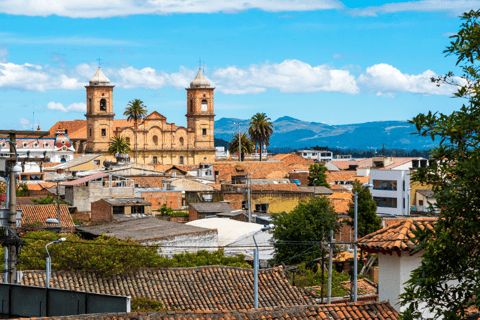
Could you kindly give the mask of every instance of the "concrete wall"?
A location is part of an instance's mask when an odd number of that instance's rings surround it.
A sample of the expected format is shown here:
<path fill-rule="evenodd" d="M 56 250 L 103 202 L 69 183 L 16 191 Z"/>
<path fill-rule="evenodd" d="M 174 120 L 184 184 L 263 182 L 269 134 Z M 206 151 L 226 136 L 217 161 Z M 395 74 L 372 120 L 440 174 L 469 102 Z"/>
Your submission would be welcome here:
<path fill-rule="evenodd" d="M 254 192 L 252 196 L 251 204 L 252 208 L 255 208 L 255 204 L 260 203 L 269 203 L 269 213 L 277 213 L 285 211 L 289 212 L 295 208 L 298 204 L 300 200 L 308 197 L 312 197 L 310 193 L 297 192 L 267 191 L 263 191 L 258 193 Z"/>
<path fill-rule="evenodd" d="M 397 305 L 402 286 L 400 272 L 401 274 L 401 267 L 400 258 L 395 252 L 391 255 L 387 254 L 383 254 L 379 253 L 378 255 L 379 271 L 378 275 L 379 279 L 379 301 L 389 301 L 392 306 L 399 312 L 399 305 Z"/>
<path fill-rule="evenodd" d="M 380 197 L 397 198 L 397 208 L 383 207 L 377 206 L 377 213 L 391 214 L 396 215 L 406 215 L 409 211 L 409 200 L 410 196 L 407 190 L 410 185 L 410 171 L 394 170 L 372 169 L 370 175 L 370 183 L 373 184 L 373 180 L 382 180 L 397 181 L 397 190 L 377 190 L 373 188 L 370 189 L 372 197 Z M 403 188 L 403 182 L 405 182 L 405 191 Z M 404 205 L 404 198 L 405 200 L 405 208 Z"/>
<path fill-rule="evenodd" d="M 83 212 L 91 212 L 91 203 L 98 200 L 105 198 L 127 198 L 134 197 L 134 188 L 120 187 L 109 188 L 105 188 L 102 186 L 102 182 L 89 182 L 89 186 L 66 186 L 65 194 L 66 200 L 73 206 L 77 207 L 77 210 Z"/>
<path fill-rule="evenodd" d="M 142 244 L 149 245 L 160 245 L 162 246 L 158 251 L 159 254 L 165 255 L 169 255 L 182 253 L 186 251 L 189 252 L 196 252 L 201 250 L 214 251 L 218 250 L 218 230 L 209 230 L 202 232 L 197 232 L 181 235 L 174 236 L 156 240 L 142 242 Z M 183 249 L 182 246 L 186 246 Z"/>

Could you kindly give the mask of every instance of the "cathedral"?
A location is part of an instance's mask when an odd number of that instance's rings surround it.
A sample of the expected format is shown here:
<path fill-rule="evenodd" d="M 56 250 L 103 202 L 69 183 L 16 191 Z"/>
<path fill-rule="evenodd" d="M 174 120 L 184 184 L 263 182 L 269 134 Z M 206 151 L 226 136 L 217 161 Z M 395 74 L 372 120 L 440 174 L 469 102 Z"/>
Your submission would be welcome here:
<path fill-rule="evenodd" d="M 215 161 L 214 132 L 214 90 L 199 68 L 198 74 L 186 89 L 187 97 L 186 109 L 187 127 L 179 126 L 167 122 L 165 117 L 156 111 L 152 112 L 138 122 L 137 148 L 138 152 L 137 162 L 144 164 L 164 164 L 189 165 Z M 113 136 L 123 136 L 129 141 L 132 152 L 130 154 L 130 161 L 135 162 L 135 122 L 124 119 L 114 119 L 115 115 L 113 111 L 113 91 L 114 87 L 99 67 L 96 73 L 86 87 L 86 120 L 62 121 L 57 122 L 49 131 L 65 130 L 71 140 L 77 154 L 91 153 L 102 154 L 105 159 L 113 159 L 112 155 L 108 154 L 109 142 Z"/>

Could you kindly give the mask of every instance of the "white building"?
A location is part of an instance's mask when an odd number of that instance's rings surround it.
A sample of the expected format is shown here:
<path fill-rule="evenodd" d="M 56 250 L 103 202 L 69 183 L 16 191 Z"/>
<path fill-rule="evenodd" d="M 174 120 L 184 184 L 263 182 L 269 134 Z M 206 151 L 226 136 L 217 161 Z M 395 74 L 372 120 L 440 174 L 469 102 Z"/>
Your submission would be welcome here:
<path fill-rule="evenodd" d="M 420 158 L 403 158 L 385 157 L 381 156 L 372 158 L 372 164 L 371 168 L 360 168 L 356 171 L 362 170 L 361 174 L 370 176 L 369 182 L 374 186 L 370 189 L 373 198 L 377 204 L 377 214 L 406 215 L 410 215 L 410 171 L 414 166 L 414 161 L 418 166 L 418 163 L 427 160 Z"/>
<path fill-rule="evenodd" d="M 16 144 L 19 161 L 22 166 L 22 172 L 29 173 L 37 173 L 42 171 L 40 167 L 41 163 L 22 161 L 22 158 L 36 158 L 34 157 L 42 158 L 46 156 L 50 158 L 50 162 L 56 162 L 63 163 L 74 159 L 75 150 L 67 134 L 63 130 L 59 130 L 56 134 L 55 138 L 17 138 Z M 8 157 L 10 152 L 10 144 L 3 139 L 0 139 L 0 156 L 4 157 Z"/>
<path fill-rule="evenodd" d="M 306 159 L 312 159 L 324 162 L 333 160 L 333 153 L 329 151 L 324 150 L 320 151 L 314 150 L 298 150 L 297 153 L 299 155 Z"/>

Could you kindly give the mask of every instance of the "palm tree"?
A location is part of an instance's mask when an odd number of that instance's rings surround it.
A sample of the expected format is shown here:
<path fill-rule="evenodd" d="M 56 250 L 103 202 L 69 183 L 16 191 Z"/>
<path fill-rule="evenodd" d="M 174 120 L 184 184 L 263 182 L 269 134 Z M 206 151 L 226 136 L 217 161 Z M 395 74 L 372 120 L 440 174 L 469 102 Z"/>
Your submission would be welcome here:
<path fill-rule="evenodd" d="M 108 151 L 110 154 L 121 153 L 127 153 L 131 151 L 130 144 L 125 137 L 121 136 L 115 136 L 110 139 Z"/>
<path fill-rule="evenodd" d="M 269 139 L 273 132 L 273 125 L 270 120 L 265 113 L 256 113 L 251 119 L 249 126 L 249 134 L 252 140 L 255 144 L 259 144 L 260 148 L 260 161 L 262 161 L 263 145 L 269 146 Z"/>
<path fill-rule="evenodd" d="M 253 152 L 254 148 L 254 144 L 253 143 L 244 132 L 240 137 L 241 141 L 240 142 L 241 143 L 242 159 L 239 159 L 239 161 L 243 161 L 241 160 L 244 159 L 246 153 L 250 153 Z M 230 153 L 234 153 L 238 152 L 239 148 L 239 134 L 238 133 L 233 135 L 233 139 L 230 143 L 229 149 Z"/>
<path fill-rule="evenodd" d="M 124 115 L 127 116 L 127 120 L 131 121 L 132 119 L 135 123 L 135 161 L 137 164 L 137 149 L 138 143 L 137 145 L 138 127 L 138 120 L 144 118 L 147 114 L 146 106 L 142 103 L 144 102 L 139 99 L 135 99 L 131 101 L 130 101 L 125 109 Z"/>

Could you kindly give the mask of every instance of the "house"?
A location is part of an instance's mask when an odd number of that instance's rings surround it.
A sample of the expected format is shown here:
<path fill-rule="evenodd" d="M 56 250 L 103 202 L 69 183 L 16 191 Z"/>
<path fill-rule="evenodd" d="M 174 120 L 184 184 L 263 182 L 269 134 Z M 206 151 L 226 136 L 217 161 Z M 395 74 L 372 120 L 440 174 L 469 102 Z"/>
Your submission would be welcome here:
<path fill-rule="evenodd" d="M 107 198 L 95 201 L 91 203 L 91 220 L 95 222 L 108 222 L 115 221 L 115 216 L 121 215 L 140 214 L 152 214 L 152 204 L 144 199 L 142 198 Z"/>
<path fill-rule="evenodd" d="M 335 192 L 331 189 L 323 186 L 314 186 L 316 187 L 311 186 L 305 187 L 300 187 L 299 185 L 298 189 L 302 192 L 315 193 L 316 196 L 328 196 L 333 194 Z"/>
<path fill-rule="evenodd" d="M 312 159 L 317 161 L 324 162 L 333 160 L 333 154 L 332 152 L 327 150 L 327 148 L 320 148 L 323 150 L 298 150 L 297 153 L 299 155 L 306 159 Z"/>
<path fill-rule="evenodd" d="M 133 312 L 127 313 L 115 313 L 88 315 L 78 315 L 69 316 L 67 320 L 108 320 L 112 319 L 135 320 L 183 320 L 187 319 L 228 320 L 280 320 L 291 319 L 300 320 L 323 319 L 336 319 L 341 320 L 348 319 L 371 320 L 394 320 L 398 319 L 398 314 L 391 306 L 389 302 L 358 302 L 346 304 L 316 305 L 307 306 L 303 305 L 295 306 L 284 306 L 254 309 L 246 309 L 235 310 L 223 309 L 203 311 L 199 310 L 193 311 L 165 311 L 146 313 Z M 68 317 L 43 318 L 44 320 L 53 319 L 63 320 Z"/>
<path fill-rule="evenodd" d="M 189 221 L 194 221 L 200 219 L 215 217 L 219 213 L 235 211 L 227 202 L 200 202 L 198 203 L 193 203 L 189 204 Z"/>
<path fill-rule="evenodd" d="M 65 200 L 75 207 L 81 212 L 91 212 L 91 203 L 104 198 L 129 198 L 134 197 L 134 181 L 126 178 L 104 172 L 102 173 L 98 173 L 72 181 L 62 183 L 65 188 Z"/>
<path fill-rule="evenodd" d="M 181 209 L 183 201 L 182 198 L 182 192 L 175 190 L 164 190 L 157 188 L 135 188 L 135 197 L 143 198 L 147 201 L 151 203 L 151 207 L 152 211 L 159 210 L 165 204 L 167 208 L 176 209 Z"/>
<path fill-rule="evenodd" d="M 397 312 L 403 311 L 398 303 L 400 294 L 405 293 L 404 284 L 410 277 L 412 271 L 421 265 L 423 252 L 413 252 L 416 244 L 413 240 L 414 236 L 413 232 L 418 228 L 431 228 L 436 224 L 437 218 L 423 218 L 415 218 L 403 219 L 396 223 L 386 228 L 381 229 L 362 238 L 357 241 L 357 245 L 360 249 L 371 253 L 378 254 L 378 269 L 379 301 L 389 301 Z"/>
<path fill-rule="evenodd" d="M 231 310 L 236 312 L 253 308 L 254 304 L 253 297 L 253 269 L 221 266 L 205 266 L 190 268 L 175 268 L 141 269 L 132 273 L 117 275 L 105 276 L 93 273 L 82 273 L 71 271 L 52 271 L 51 287 L 69 290 L 78 290 L 91 292 L 149 298 L 162 301 L 164 307 L 170 310 L 195 311 L 198 316 L 202 309 L 209 317 L 214 315 L 211 310 Z M 292 285 L 281 268 L 259 269 L 259 308 L 268 308 L 294 306 L 314 306 L 315 301 L 303 290 Z M 22 285 L 45 287 L 45 270 L 40 271 L 23 271 Z M 395 314 L 394 310 L 383 304 L 378 314 Z"/>
<path fill-rule="evenodd" d="M 151 216 L 137 215 L 124 216 L 120 220 L 99 225 L 85 226 L 77 227 L 85 238 L 94 238 L 98 236 L 104 235 L 124 240 L 129 239 L 133 240 L 144 245 L 154 246 L 158 246 L 160 254 L 167 255 L 181 253 L 185 251 L 194 252 L 201 250 L 213 251 L 218 249 L 218 231 L 214 230 L 167 221 L 155 218 Z"/>
<path fill-rule="evenodd" d="M 436 198 L 432 189 L 416 189 L 415 191 L 415 195 L 413 200 L 415 204 L 411 207 L 411 212 L 414 213 L 426 213 L 430 212 L 430 205 L 435 205 L 436 203 Z"/>
<path fill-rule="evenodd" d="M 176 190 L 184 192 L 187 191 L 207 191 L 214 190 L 214 187 L 208 184 L 193 180 L 194 179 L 180 178 L 172 178 L 162 181 L 162 190 Z"/>
<path fill-rule="evenodd" d="M 55 204 L 49 204 L 47 205 L 25 205 L 17 206 L 18 209 L 22 210 L 22 226 L 34 225 L 41 227 L 57 227 L 57 224 L 52 224 L 46 223 L 46 219 L 58 219 L 58 215 L 60 214 L 60 225 L 62 229 L 62 232 L 72 232 L 75 228 L 75 224 L 71 216 L 66 204 L 61 204 L 58 206 Z"/>

